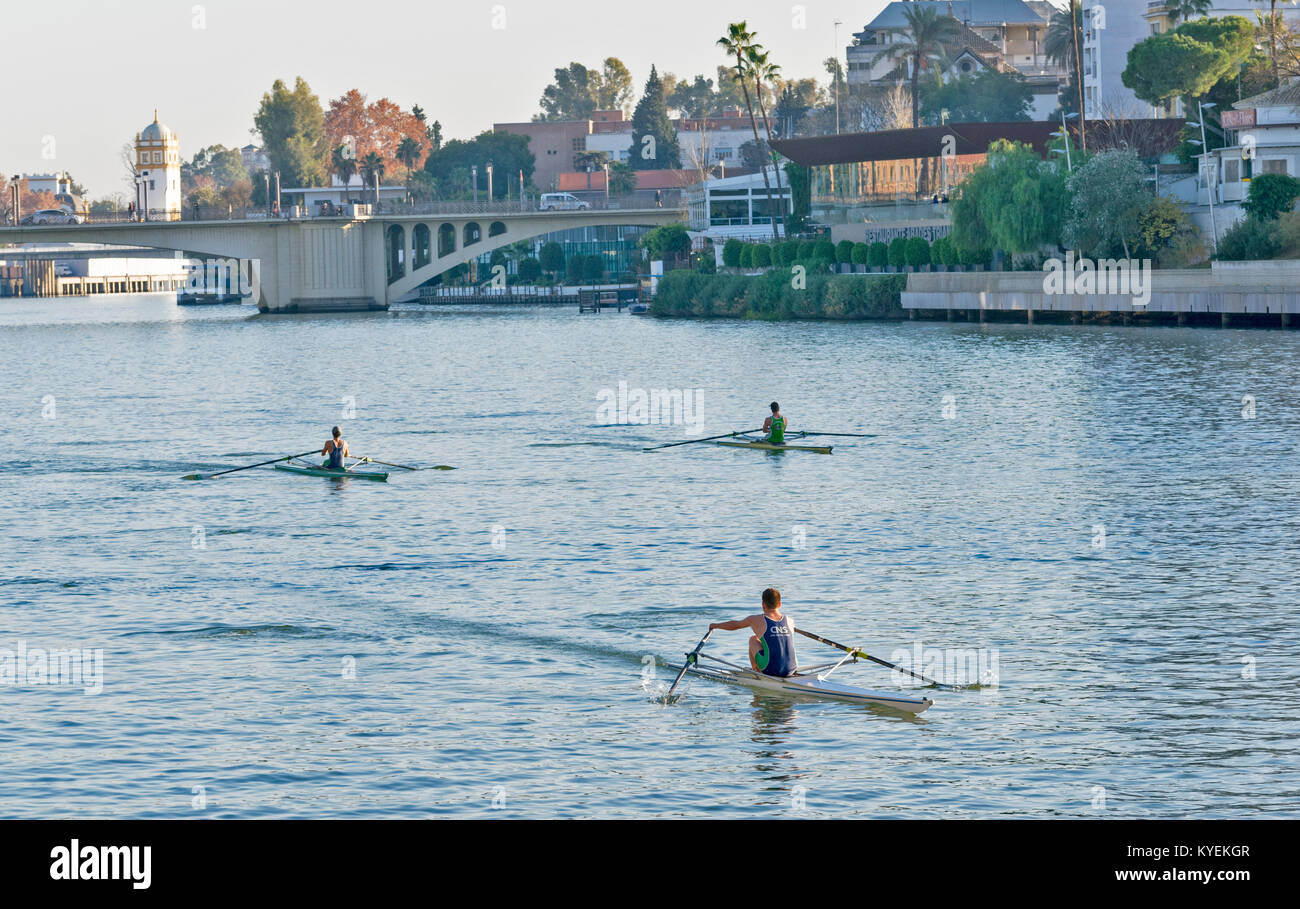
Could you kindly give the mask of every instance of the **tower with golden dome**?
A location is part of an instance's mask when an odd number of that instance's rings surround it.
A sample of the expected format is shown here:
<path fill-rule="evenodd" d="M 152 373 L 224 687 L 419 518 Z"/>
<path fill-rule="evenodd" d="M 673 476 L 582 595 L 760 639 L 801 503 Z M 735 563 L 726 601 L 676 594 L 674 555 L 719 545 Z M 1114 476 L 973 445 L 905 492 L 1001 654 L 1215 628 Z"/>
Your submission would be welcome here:
<path fill-rule="evenodd" d="M 156 110 L 154 121 L 137 134 L 135 143 L 136 209 L 148 220 L 180 220 L 182 207 L 180 167 L 179 137 L 159 121 Z"/>

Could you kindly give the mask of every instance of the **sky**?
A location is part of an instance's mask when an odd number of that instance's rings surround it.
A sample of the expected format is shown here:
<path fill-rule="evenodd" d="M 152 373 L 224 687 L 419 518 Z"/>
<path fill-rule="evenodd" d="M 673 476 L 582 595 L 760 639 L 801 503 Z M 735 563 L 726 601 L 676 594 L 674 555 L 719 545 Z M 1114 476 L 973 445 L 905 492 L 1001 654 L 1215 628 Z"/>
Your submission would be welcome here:
<path fill-rule="evenodd" d="M 314 0 L 307 2 L 267 0 L 44 0 L 7 5 L 0 82 L 8 99 L 0 130 L 0 171 L 7 175 L 68 170 L 93 198 L 127 190 L 120 148 L 159 113 L 160 120 L 179 134 L 184 159 L 212 143 L 235 147 L 249 143 L 257 105 L 276 79 L 305 78 L 324 105 L 355 87 L 372 100 L 386 96 L 407 110 L 416 103 L 442 124 L 444 138 L 468 138 L 500 122 L 530 120 L 555 69 L 574 60 L 593 67 L 610 55 L 622 59 L 632 72 L 637 97 L 651 65 L 685 78 L 701 72 L 711 78 L 724 59 L 714 43 L 730 22 L 745 19 L 788 77 L 826 77 L 821 61 L 844 48 L 888 0 L 658 0 L 642 3 L 565 0 Z M 833 22 L 842 19 L 837 46 Z"/>

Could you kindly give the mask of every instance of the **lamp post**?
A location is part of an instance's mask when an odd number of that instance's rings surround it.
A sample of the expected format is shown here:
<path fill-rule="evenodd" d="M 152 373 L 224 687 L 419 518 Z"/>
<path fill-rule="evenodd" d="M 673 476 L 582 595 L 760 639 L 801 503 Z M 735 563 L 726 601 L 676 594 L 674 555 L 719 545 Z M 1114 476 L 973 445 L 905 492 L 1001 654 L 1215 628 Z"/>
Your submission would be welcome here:
<path fill-rule="evenodd" d="M 1214 192 L 1217 181 L 1217 170 L 1211 162 L 1207 139 L 1205 109 L 1216 107 L 1216 103 L 1205 103 L 1198 101 L 1199 122 L 1188 122 L 1190 126 L 1199 127 L 1202 137 L 1200 141 L 1192 140 L 1193 144 L 1199 144 L 1202 149 L 1202 172 L 1205 176 L 1211 224 L 1211 251 L 1217 254 L 1217 227 L 1214 208 Z"/>
<path fill-rule="evenodd" d="M 1067 161 L 1067 171 L 1072 173 L 1071 142 L 1069 136 L 1067 123 L 1067 119 L 1077 119 L 1079 115 L 1075 113 L 1066 114 L 1063 109 L 1062 114 L 1062 129 L 1060 134 L 1063 139 L 1065 146 L 1065 153 Z"/>
<path fill-rule="evenodd" d="M 490 161 L 486 164 L 487 184 L 487 200 L 490 205 L 493 198 L 493 176 L 494 168 L 492 162 Z"/>
<path fill-rule="evenodd" d="M 610 198 L 609 166 L 609 162 L 607 161 L 603 163 L 605 187 L 605 198 L 607 206 Z"/>
<path fill-rule="evenodd" d="M 835 19 L 833 23 L 834 35 L 834 51 L 833 58 L 836 64 L 836 71 L 832 73 L 834 93 L 836 124 L 835 134 L 840 135 L 840 108 L 838 88 L 839 76 L 838 70 L 839 66 L 839 51 L 840 53 L 838 34 L 839 28 L 842 23 L 840 19 Z"/>

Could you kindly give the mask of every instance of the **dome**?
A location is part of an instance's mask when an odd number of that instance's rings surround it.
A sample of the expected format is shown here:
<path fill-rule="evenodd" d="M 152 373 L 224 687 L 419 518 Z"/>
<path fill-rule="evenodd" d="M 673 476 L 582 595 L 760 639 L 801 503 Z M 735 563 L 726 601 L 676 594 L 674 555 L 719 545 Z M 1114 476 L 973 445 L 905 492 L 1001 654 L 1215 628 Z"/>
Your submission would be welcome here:
<path fill-rule="evenodd" d="M 144 141 L 166 141 L 172 139 L 174 135 L 170 129 L 158 122 L 156 111 L 155 113 L 155 120 L 141 131 L 140 135 L 140 139 Z"/>

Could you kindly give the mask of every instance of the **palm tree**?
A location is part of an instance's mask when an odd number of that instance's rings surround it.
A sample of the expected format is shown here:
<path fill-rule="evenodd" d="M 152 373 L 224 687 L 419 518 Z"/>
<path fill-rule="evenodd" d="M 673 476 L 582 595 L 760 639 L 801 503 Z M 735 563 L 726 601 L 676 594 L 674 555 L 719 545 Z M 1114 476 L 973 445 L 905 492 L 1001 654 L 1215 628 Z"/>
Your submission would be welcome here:
<path fill-rule="evenodd" d="M 770 81 L 776 83 L 780 75 L 780 67 L 770 62 L 768 52 L 753 44 L 747 51 L 747 59 L 756 83 L 759 107 L 768 141 L 768 148 L 765 158 L 771 159 L 777 186 L 777 204 L 784 222 L 786 207 L 783 200 L 783 190 L 779 166 L 770 146 L 771 136 L 771 126 L 767 114 L 764 99 L 764 85 Z M 775 223 L 777 209 L 771 208 L 771 200 L 769 195 L 769 212 Z"/>
<path fill-rule="evenodd" d="M 1270 2 L 1270 10 L 1268 24 L 1269 42 L 1273 79 L 1276 86 L 1281 86 L 1280 73 L 1277 49 L 1277 32 L 1280 19 L 1277 8 L 1279 2 L 1295 4 L 1296 0 L 1252 0 L 1256 3 Z"/>
<path fill-rule="evenodd" d="M 892 54 L 903 56 L 910 64 L 911 74 L 910 78 L 913 113 L 913 128 L 919 128 L 919 83 L 921 70 L 928 65 L 927 61 L 934 56 L 946 55 L 948 46 L 960 39 L 961 31 L 958 21 L 951 16 L 940 12 L 938 8 L 908 3 L 903 12 L 908 24 L 906 41 L 896 47 Z"/>
<path fill-rule="evenodd" d="M 345 189 L 345 198 L 350 202 L 350 192 L 349 187 L 351 178 L 357 173 L 357 162 L 350 147 L 346 145 L 339 145 L 333 149 L 331 156 L 331 164 L 333 172 L 339 177 Z"/>
<path fill-rule="evenodd" d="M 396 157 L 405 165 L 407 172 L 407 177 L 406 181 L 409 189 L 411 178 L 411 172 L 415 163 L 420 157 L 422 150 L 421 144 L 410 136 L 406 136 L 401 141 L 396 150 Z"/>
<path fill-rule="evenodd" d="M 1213 0 L 1166 0 L 1165 6 L 1171 22 L 1188 21 L 1194 18 L 1206 16 L 1213 7 Z"/>
<path fill-rule="evenodd" d="M 1074 33 L 1068 11 L 1058 10 L 1052 16 L 1044 37 L 1043 52 L 1048 59 L 1068 72 L 1073 71 L 1075 62 L 1074 51 Z M 1076 21 L 1081 15 L 1081 10 L 1076 10 Z"/>
<path fill-rule="evenodd" d="M 371 151 L 360 160 L 360 170 L 364 183 L 368 186 L 372 186 L 383 177 L 386 168 L 382 158 L 377 152 Z M 378 204 L 378 192 L 376 188 L 374 202 Z"/>
<path fill-rule="evenodd" d="M 755 46 L 754 35 L 747 28 L 746 21 L 729 24 L 727 33 L 716 42 L 730 56 L 734 56 L 736 62 L 732 70 L 732 78 L 741 85 L 753 131 L 756 145 L 762 147 L 748 82 L 749 73 L 745 58 L 749 48 Z M 761 169 L 768 200 L 769 211 L 773 211 L 772 204 L 771 187 L 766 168 Z M 780 241 L 779 229 L 775 217 L 772 222 L 775 243 Z"/>

